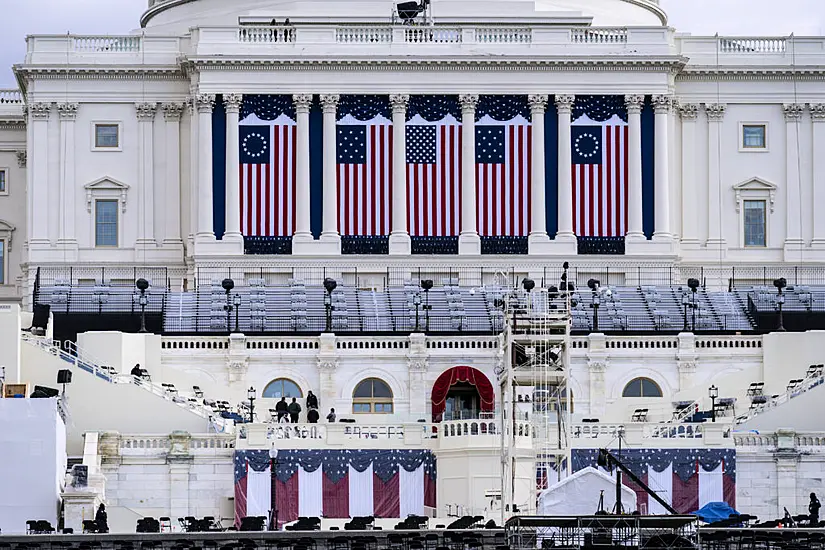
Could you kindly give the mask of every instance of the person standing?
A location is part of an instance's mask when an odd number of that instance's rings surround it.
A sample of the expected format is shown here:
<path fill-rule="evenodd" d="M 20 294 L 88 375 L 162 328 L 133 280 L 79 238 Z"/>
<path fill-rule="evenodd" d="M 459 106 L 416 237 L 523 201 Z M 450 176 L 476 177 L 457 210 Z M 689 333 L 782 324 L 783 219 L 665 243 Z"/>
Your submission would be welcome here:
<path fill-rule="evenodd" d="M 299 419 L 299 415 L 302 409 L 298 403 L 295 397 L 293 397 L 291 402 L 288 407 L 289 414 L 291 423 L 298 423 Z"/>
<path fill-rule="evenodd" d="M 814 492 L 810 492 L 809 515 L 809 526 L 816 526 L 819 522 L 819 511 L 821 507 L 821 504 Z"/>
<path fill-rule="evenodd" d="M 336 416 L 335 409 L 331 408 L 329 413 L 326 418 L 328 422 L 332 423 L 336 422 Z"/>
<path fill-rule="evenodd" d="M 318 409 L 318 400 L 316 396 L 309 390 L 306 400 L 306 406 L 308 410 L 313 409 Z"/>
<path fill-rule="evenodd" d="M 105 505 L 101 503 L 95 515 L 95 522 L 97 529 L 97 533 L 108 533 L 109 531 L 108 523 L 107 518 L 107 513 L 105 510 Z"/>
<path fill-rule="evenodd" d="M 307 419 L 308 423 L 317 423 L 319 419 L 319 414 L 317 409 L 313 408 L 308 410 L 307 415 Z"/>
<path fill-rule="evenodd" d="M 288 412 L 288 405 L 286 401 L 286 397 L 282 397 L 280 401 L 276 404 L 275 411 L 276 409 L 277 419 L 278 423 L 282 423 L 283 419 L 287 418 Z"/>

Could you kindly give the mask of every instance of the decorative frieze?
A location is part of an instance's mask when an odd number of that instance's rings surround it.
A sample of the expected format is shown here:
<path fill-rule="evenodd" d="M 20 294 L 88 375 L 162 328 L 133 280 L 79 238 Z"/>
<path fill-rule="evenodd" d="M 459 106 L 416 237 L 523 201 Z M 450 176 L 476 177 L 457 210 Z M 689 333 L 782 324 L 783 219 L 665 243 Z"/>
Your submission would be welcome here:
<path fill-rule="evenodd" d="M 16 151 L 17 162 L 19 168 L 25 168 L 27 165 L 27 151 L 23 150 L 19 151 Z"/>
<path fill-rule="evenodd" d="M 338 104 L 340 100 L 340 95 L 336 94 L 323 94 L 318 97 L 320 101 L 323 113 L 330 113 L 335 114 L 337 110 Z"/>
<path fill-rule="evenodd" d="M 555 98 L 555 102 L 558 114 L 563 115 L 567 114 L 568 115 L 572 113 L 572 109 L 575 102 L 575 95 L 557 95 Z"/>
<path fill-rule="evenodd" d="M 78 103 L 58 103 L 57 108 L 60 119 L 66 121 L 72 121 L 76 119 L 78 108 Z"/>
<path fill-rule="evenodd" d="M 29 103 L 29 114 L 33 120 L 48 120 L 51 112 L 51 103 L 39 102 L 37 103 Z"/>
<path fill-rule="evenodd" d="M 811 116 L 813 122 L 821 122 L 825 121 L 825 104 L 809 104 L 809 108 Z"/>
<path fill-rule="evenodd" d="M 297 113 L 308 113 L 312 102 L 313 97 L 312 94 L 296 94 L 292 96 L 295 108 Z"/>
<path fill-rule="evenodd" d="M 198 113 L 207 114 L 211 114 L 214 108 L 215 100 L 215 94 L 197 94 L 194 98 L 194 103 Z"/>
<path fill-rule="evenodd" d="M 462 114 L 474 114 L 480 97 L 476 94 L 464 94 L 459 96 L 459 102 L 461 109 Z"/>
<path fill-rule="evenodd" d="M 709 121 L 716 122 L 721 122 L 725 116 L 726 110 L 726 104 L 705 104 L 705 110 Z"/>
<path fill-rule="evenodd" d="M 629 114 L 640 114 L 642 109 L 644 105 L 644 95 L 635 94 L 625 95 L 625 104 L 627 108 Z"/>
<path fill-rule="evenodd" d="M 803 104 L 783 104 L 783 110 L 786 122 L 798 122 L 801 120 L 804 113 L 805 107 Z"/>
<path fill-rule="evenodd" d="M 155 116 L 157 109 L 157 104 L 150 102 L 135 103 L 136 115 L 138 121 L 148 122 L 153 120 Z"/>
<path fill-rule="evenodd" d="M 655 114 L 666 114 L 670 113 L 671 108 L 673 105 L 673 97 L 669 95 L 653 95 L 652 98 L 652 103 L 654 110 Z"/>
<path fill-rule="evenodd" d="M 410 97 L 408 94 L 392 94 L 389 98 L 390 103 L 391 107 L 393 113 L 398 113 L 402 114 L 406 113 Z"/>
<path fill-rule="evenodd" d="M 533 94 L 528 96 L 528 104 L 530 108 L 532 114 L 543 114 L 546 110 L 548 100 L 548 96 L 543 94 Z"/>
<path fill-rule="evenodd" d="M 164 103 L 162 107 L 164 118 L 167 122 L 175 122 L 180 121 L 184 108 L 184 104 L 176 103 Z"/>
<path fill-rule="evenodd" d="M 680 117 L 684 121 L 695 121 L 697 118 L 699 110 L 699 104 L 679 104 L 678 107 Z"/>
<path fill-rule="evenodd" d="M 224 105 L 227 113 L 239 113 L 243 102 L 243 95 L 236 93 L 230 93 L 223 96 Z"/>

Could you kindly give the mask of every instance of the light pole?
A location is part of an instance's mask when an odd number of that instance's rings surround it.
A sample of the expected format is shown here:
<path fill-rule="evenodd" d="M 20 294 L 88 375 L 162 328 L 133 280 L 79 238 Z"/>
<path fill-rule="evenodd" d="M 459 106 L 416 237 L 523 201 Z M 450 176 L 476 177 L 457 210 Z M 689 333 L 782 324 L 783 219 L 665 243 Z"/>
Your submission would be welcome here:
<path fill-rule="evenodd" d="M 416 291 L 413 297 L 413 303 L 415 307 L 415 332 L 419 332 L 419 312 L 421 305 L 421 296 L 420 292 Z"/>
<path fill-rule="evenodd" d="M 688 327 L 688 323 L 687 310 L 690 304 L 690 299 L 687 292 L 681 289 L 682 291 L 681 301 L 684 313 L 683 314 L 683 331 L 687 333 Z"/>
<path fill-rule="evenodd" d="M 323 283 L 326 293 L 324 297 L 325 312 L 326 316 L 325 328 L 325 332 L 331 332 L 332 328 L 332 312 L 334 308 L 331 297 L 332 293 L 337 287 L 337 282 L 331 278 L 325 278 Z"/>
<path fill-rule="evenodd" d="M 420 280 L 420 287 L 424 290 L 425 296 L 425 302 L 423 307 L 425 314 L 425 332 L 429 332 L 429 313 L 432 307 L 429 303 L 429 292 L 433 287 L 433 281 L 430 279 Z"/>
<path fill-rule="evenodd" d="M 225 290 L 226 298 L 226 304 L 224 305 L 224 309 L 226 312 L 226 327 L 227 333 L 231 333 L 231 314 L 233 310 L 233 306 L 230 294 L 231 290 L 235 287 L 234 282 L 231 278 L 227 278 L 222 281 L 221 286 Z"/>
<path fill-rule="evenodd" d="M 692 310 L 692 331 L 695 332 L 696 328 L 696 311 L 698 307 L 697 298 L 697 294 L 700 283 L 698 279 L 693 278 L 689 278 L 687 283 L 689 288 L 691 292 L 690 297 L 690 306 Z"/>
<path fill-rule="evenodd" d="M 250 408 L 250 417 L 249 422 L 252 423 L 254 422 L 254 402 L 256 398 L 256 391 L 254 387 L 250 386 L 250 387 L 247 391 L 247 395 L 249 400 Z"/>
<path fill-rule="evenodd" d="M 600 305 L 600 297 L 599 293 L 600 285 L 600 281 L 592 278 L 587 283 L 592 293 L 592 302 L 590 305 L 594 312 L 593 323 L 593 332 L 597 333 L 599 332 L 598 317 L 598 312 Z"/>
<path fill-rule="evenodd" d="M 239 332 L 239 311 L 241 303 L 241 296 L 236 293 L 233 298 L 233 302 L 235 314 L 235 326 L 234 330 L 236 333 Z"/>
<path fill-rule="evenodd" d="M 785 297 L 783 290 L 787 285 L 787 280 L 784 278 L 779 278 L 773 281 L 774 286 L 777 288 L 778 293 L 776 301 L 778 312 L 778 326 L 776 330 L 783 333 L 785 331 L 783 315 L 783 306 L 785 301 Z"/>
<path fill-rule="evenodd" d="M 138 300 L 141 310 L 141 321 L 139 333 L 146 333 L 147 331 L 145 321 L 145 309 L 148 304 L 148 299 L 146 296 L 146 290 L 148 289 L 149 285 L 148 281 L 144 278 L 140 278 L 135 282 L 136 288 L 141 292 Z"/>
<path fill-rule="evenodd" d="M 712 422 L 716 422 L 716 412 L 715 403 L 718 396 L 718 389 L 715 385 L 711 385 L 709 389 L 709 396 L 712 402 Z"/>
<path fill-rule="evenodd" d="M 269 530 L 279 530 L 278 527 L 277 488 L 277 483 L 273 483 L 272 486 L 273 493 L 272 497 L 273 507 L 270 517 L 270 523 Z M 277 476 L 277 472 L 278 460 L 277 461 L 278 451 L 273 444 L 269 451 L 271 466 L 271 472 L 273 477 Z"/>

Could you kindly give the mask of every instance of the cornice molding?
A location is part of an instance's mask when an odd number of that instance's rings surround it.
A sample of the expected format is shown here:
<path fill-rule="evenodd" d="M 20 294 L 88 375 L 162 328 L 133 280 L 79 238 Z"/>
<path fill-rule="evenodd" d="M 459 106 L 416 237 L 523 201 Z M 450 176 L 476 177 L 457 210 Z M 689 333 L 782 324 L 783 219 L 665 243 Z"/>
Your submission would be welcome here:
<path fill-rule="evenodd" d="M 126 66 L 94 67 L 68 67 L 63 66 L 47 67 L 29 67 L 19 70 L 20 74 L 30 82 L 35 76 L 37 80 L 154 80 L 164 81 L 169 80 L 189 80 L 187 76 L 179 65 L 164 67 L 134 67 Z"/>
<path fill-rule="evenodd" d="M 676 75 L 676 82 L 704 82 L 727 81 L 803 81 L 810 82 L 825 81 L 825 67 L 792 70 L 782 67 L 768 67 L 764 68 L 742 67 L 723 68 L 709 67 L 686 67 Z"/>
<path fill-rule="evenodd" d="M 26 127 L 26 120 L 6 119 L 0 119 L 0 131 L 25 131 Z"/>

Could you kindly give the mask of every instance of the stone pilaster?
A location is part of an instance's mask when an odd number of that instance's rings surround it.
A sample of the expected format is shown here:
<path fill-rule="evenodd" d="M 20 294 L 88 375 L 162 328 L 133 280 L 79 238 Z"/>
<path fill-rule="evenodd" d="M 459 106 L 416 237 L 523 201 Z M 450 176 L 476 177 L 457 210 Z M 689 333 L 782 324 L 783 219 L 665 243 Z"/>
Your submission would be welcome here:
<path fill-rule="evenodd" d="M 341 239 L 338 227 L 338 194 L 337 171 L 337 140 L 336 136 L 337 126 L 337 107 L 341 97 L 337 94 L 324 94 L 319 97 L 323 114 L 323 182 L 322 205 L 323 209 L 321 241 L 330 243 L 332 253 L 340 253 Z"/>
<path fill-rule="evenodd" d="M 461 220 L 461 229 L 459 237 L 459 254 L 468 255 L 479 255 L 481 251 L 481 243 L 477 228 L 476 164 L 475 143 L 475 112 L 480 97 L 476 94 L 465 94 L 458 97 L 462 115 L 462 141 Z"/>
<path fill-rule="evenodd" d="M 558 116 L 558 202 L 557 206 L 558 228 L 555 238 L 555 242 L 567 243 L 569 252 L 575 254 L 577 240 L 573 228 L 573 205 L 572 173 L 570 167 L 572 163 L 572 140 L 571 129 L 572 109 L 575 102 L 575 95 L 556 95 L 555 100 Z"/>
<path fill-rule="evenodd" d="M 249 364 L 249 356 L 246 345 L 247 339 L 245 335 L 240 333 L 231 333 L 229 336 L 229 348 L 227 358 L 228 379 L 230 384 L 239 384 L 245 388 Z"/>
<path fill-rule="evenodd" d="M 176 431 L 169 435 L 169 451 L 166 458 L 169 467 L 170 485 L 170 515 L 174 518 L 190 516 L 189 486 L 191 466 L 193 462 L 193 458 L 190 453 L 190 447 L 191 437 L 189 433 L 181 431 Z"/>
<path fill-rule="evenodd" d="M 642 221 L 642 180 L 641 123 L 641 112 L 644 105 L 644 95 L 626 95 L 625 99 L 628 115 L 628 142 L 629 158 L 628 163 L 629 167 L 628 180 L 628 227 L 626 238 L 628 242 L 645 240 Z"/>
<path fill-rule="evenodd" d="M 679 104 L 679 113 L 682 123 L 681 149 L 682 153 L 681 186 L 681 205 L 688 205 L 693 204 L 695 197 L 695 190 L 697 186 L 696 161 L 696 124 L 699 108 L 698 104 Z M 698 208 L 687 208 L 683 206 L 681 210 L 682 221 L 681 238 L 681 244 L 682 248 L 698 249 L 699 245 L 698 230 Z"/>
<path fill-rule="evenodd" d="M 389 241 L 389 254 L 394 255 L 411 255 L 411 238 L 408 230 L 407 207 L 408 197 L 406 171 L 406 114 L 410 96 L 406 94 L 394 94 L 389 97 L 392 111 L 393 129 L 392 217 L 392 226 Z"/>
<path fill-rule="evenodd" d="M 532 181 L 542 183 L 546 180 L 545 167 L 545 116 L 548 100 L 548 95 L 528 95 L 528 102 L 531 114 L 532 135 L 532 147 L 531 152 L 532 160 L 531 173 Z M 530 214 L 531 224 L 528 243 L 530 253 L 540 253 L 546 250 L 546 244 L 550 242 L 546 227 L 545 184 L 532 185 L 531 210 Z"/>
<path fill-rule="evenodd" d="M 311 252 L 312 248 L 305 247 L 314 240 L 310 230 L 310 168 L 309 113 L 313 96 L 309 94 L 294 94 L 293 98 L 296 114 L 296 161 L 295 172 L 296 176 L 295 219 L 295 233 L 293 237 L 293 254 L 305 254 Z"/>
<path fill-rule="evenodd" d="M 319 349 L 317 357 L 317 364 L 319 372 L 320 384 L 318 395 L 320 403 L 325 404 L 324 407 L 333 407 L 337 403 L 340 393 L 337 388 L 336 379 L 338 364 L 337 337 L 332 333 L 322 333 L 319 337 Z M 335 408 L 339 416 L 348 412 L 339 410 Z M 320 416 L 324 417 L 325 413 Z"/>
<path fill-rule="evenodd" d="M 722 124 L 726 111 L 726 104 L 706 104 L 705 110 L 708 121 L 708 198 L 709 202 L 708 217 L 708 238 L 706 243 L 707 249 L 724 252 L 726 241 L 722 233 L 722 221 L 723 213 L 721 181 L 721 140 Z"/>
<path fill-rule="evenodd" d="M 422 333 L 412 333 L 410 336 L 410 347 L 407 356 L 408 361 L 409 383 L 409 404 L 410 418 L 416 420 L 420 418 L 426 418 L 426 410 L 427 396 L 425 379 L 428 368 L 428 359 L 429 355 L 426 345 L 426 336 Z"/>

